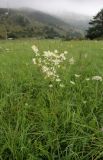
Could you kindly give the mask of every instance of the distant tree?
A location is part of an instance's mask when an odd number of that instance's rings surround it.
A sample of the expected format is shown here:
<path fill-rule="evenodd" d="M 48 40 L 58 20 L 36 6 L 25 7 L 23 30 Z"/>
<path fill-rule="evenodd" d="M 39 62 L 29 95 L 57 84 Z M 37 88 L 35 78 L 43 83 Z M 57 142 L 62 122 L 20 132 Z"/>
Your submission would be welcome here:
<path fill-rule="evenodd" d="M 75 31 L 70 31 L 72 32 L 67 32 L 64 38 L 65 41 L 76 39 L 76 40 L 80 40 L 84 38 L 82 34 L 82 33 Z"/>
<path fill-rule="evenodd" d="M 45 25 L 43 33 L 45 34 L 45 38 L 48 39 L 53 39 L 57 37 L 59 38 L 60 37 L 59 33 L 54 30 L 54 28 L 46 26 Z"/>
<path fill-rule="evenodd" d="M 1 14 L 0 15 L 0 22 L 2 22 L 1 25 L 3 28 L 4 31 L 5 29 L 5 36 L 3 38 L 7 39 L 8 37 L 8 12 L 6 12 Z M 1 31 L 0 33 L 1 35 Z"/>
<path fill-rule="evenodd" d="M 92 40 L 93 39 L 99 38 L 103 38 L 103 8 L 101 11 L 97 13 L 97 15 L 93 17 L 93 19 L 89 22 L 90 26 L 88 30 L 87 29 L 87 33 L 86 37 Z"/>
<path fill-rule="evenodd" d="M 16 15 L 13 18 L 16 24 L 19 24 L 21 26 L 25 27 L 26 26 L 30 23 L 29 21 L 28 18 L 25 17 L 24 15 Z M 15 19 L 14 18 L 15 18 Z"/>

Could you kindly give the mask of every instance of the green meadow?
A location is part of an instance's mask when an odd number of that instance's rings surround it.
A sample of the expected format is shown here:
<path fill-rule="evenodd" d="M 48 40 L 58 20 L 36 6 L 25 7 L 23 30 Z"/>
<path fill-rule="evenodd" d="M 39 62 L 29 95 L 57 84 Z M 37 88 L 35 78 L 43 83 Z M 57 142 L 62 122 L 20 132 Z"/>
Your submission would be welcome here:
<path fill-rule="evenodd" d="M 103 160 L 103 83 L 102 79 L 103 75 L 103 41 L 70 41 L 48 40 L 38 40 L 29 39 L 25 40 L 0 41 L 0 160 Z M 33 64 L 32 59 L 36 56 L 31 47 L 35 44 L 39 48 L 39 52 L 50 50 L 51 51 L 58 50 L 60 54 L 64 51 L 68 51 L 65 62 L 61 64 L 61 68 L 57 70 L 62 81 L 63 87 L 60 87 L 60 82 L 51 81 L 49 78 L 45 79 L 44 75 L 38 66 Z M 69 64 L 69 59 L 73 57 L 76 62 L 72 65 Z M 101 79 L 95 78 L 93 79 L 94 75 L 100 77 Z M 53 86 L 50 87 L 51 82 Z"/>

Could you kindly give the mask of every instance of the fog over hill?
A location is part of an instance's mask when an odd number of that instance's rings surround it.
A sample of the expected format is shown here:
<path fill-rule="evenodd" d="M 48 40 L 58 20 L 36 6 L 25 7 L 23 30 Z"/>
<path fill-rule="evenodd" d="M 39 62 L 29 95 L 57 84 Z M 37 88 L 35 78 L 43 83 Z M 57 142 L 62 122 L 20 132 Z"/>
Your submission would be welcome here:
<path fill-rule="evenodd" d="M 0 25 L 1 23 L 0 30 L 0 37 L 5 37 L 5 31 L 7 30 L 9 36 L 18 37 L 33 37 L 52 38 L 56 38 L 54 37 L 62 38 L 66 36 L 67 36 L 70 38 L 76 38 L 84 37 L 85 33 L 85 31 L 88 27 L 89 17 L 78 14 L 70 13 L 71 12 L 60 14 L 48 14 L 47 12 L 39 11 L 34 9 L 22 7 L 23 8 L 13 9 L 15 8 L 10 9 L 6 8 L 1 8 L 0 11 Z"/>
<path fill-rule="evenodd" d="M 80 37 L 80 35 L 83 36 L 86 34 L 86 30 L 88 29 L 90 19 L 102 8 L 103 4 L 103 0 L 59 0 L 50 0 L 52 1 L 46 0 L 4 0 L 0 0 L 0 8 L 11 8 L 15 10 L 18 10 L 18 13 L 23 12 L 21 13 L 24 17 L 26 16 L 33 25 L 33 27 L 42 26 L 50 27 L 60 34 L 60 38 L 61 36 L 65 36 L 67 34 L 71 35 L 71 37 L 75 37 L 75 35 Z M 33 24 L 37 24 L 38 22 L 38 26 Z M 19 23 L 19 27 L 21 27 Z M 39 28 L 41 31 L 43 28 L 42 29 Z"/>
<path fill-rule="evenodd" d="M 70 12 L 65 11 L 63 12 L 58 12 L 51 14 L 53 15 L 65 22 L 65 23 L 70 24 L 76 28 L 80 29 L 84 31 L 88 28 L 90 19 L 93 17 L 91 16 L 86 15 Z"/>
<path fill-rule="evenodd" d="M 88 28 L 90 19 L 93 17 L 91 16 L 85 15 L 72 12 L 66 12 L 68 11 L 61 12 L 63 11 L 59 12 L 61 11 L 57 12 L 48 13 L 45 11 L 38 11 L 39 12 L 44 14 L 42 15 L 46 15 L 46 14 L 50 16 L 55 17 L 55 19 L 57 19 L 65 23 L 65 25 L 66 27 L 68 23 L 69 25 L 69 26 L 73 27 L 73 28 L 82 30 L 84 31 Z M 36 11 L 38 10 L 36 10 L 29 8 L 22 8 L 22 10 L 31 11 Z M 51 20 L 53 23 L 52 19 Z M 50 19 L 49 20 L 50 22 Z"/>
<path fill-rule="evenodd" d="M 62 12 L 69 12 L 76 13 L 80 14 L 93 16 L 94 15 L 102 8 L 103 8 L 103 0 L 0 0 L 0 7 L 3 8 L 1 7 L 18 8 L 25 7 L 32 8 L 36 10 L 44 11 L 51 14 L 51 13 Z"/>

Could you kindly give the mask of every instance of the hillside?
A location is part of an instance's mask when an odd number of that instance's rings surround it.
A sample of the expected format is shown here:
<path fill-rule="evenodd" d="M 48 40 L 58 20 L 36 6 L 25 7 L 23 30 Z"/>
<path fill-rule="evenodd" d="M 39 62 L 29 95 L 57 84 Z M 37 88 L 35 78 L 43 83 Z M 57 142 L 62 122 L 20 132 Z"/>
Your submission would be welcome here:
<path fill-rule="evenodd" d="M 73 37 L 83 37 L 84 35 L 84 31 L 79 27 L 69 21 L 66 21 L 65 18 L 53 16 L 43 12 L 27 8 L 15 9 L 11 9 L 8 11 L 7 9 L 1 8 L 0 11 L 0 38 L 11 37 L 18 38 L 22 37 L 26 37 L 45 38 L 62 38 L 66 36 L 67 35 Z"/>
<path fill-rule="evenodd" d="M 86 29 L 87 31 L 88 25 L 89 27 L 89 22 L 91 18 L 90 16 L 80 14 L 69 12 L 61 12 L 53 14 L 58 18 L 59 18 L 63 21 L 68 24 L 71 24 L 71 26 L 74 26 L 76 30 L 80 30 L 84 32 Z"/>

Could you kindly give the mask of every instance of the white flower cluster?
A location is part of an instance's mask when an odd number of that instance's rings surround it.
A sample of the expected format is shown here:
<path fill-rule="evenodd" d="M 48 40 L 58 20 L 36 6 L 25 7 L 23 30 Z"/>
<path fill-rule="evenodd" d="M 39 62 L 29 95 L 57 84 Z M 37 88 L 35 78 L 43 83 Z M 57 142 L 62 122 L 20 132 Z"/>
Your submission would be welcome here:
<path fill-rule="evenodd" d="M 103 78 L 100 76 L 94 76 L 91 78 L 86 78 L 86 81 L 90 81 L 90 80 L 94 81 L 98 81 L 102 82 Z"/>
<path fill-rule="evenodd" d="M 103 78 L 100 76 L 94 76 L 90 78 L 87 78 L 84 80 L 88 81 L 92 80 L 93 81 L 98 81 L 102 82 L 103 80 Z M 80 78 L 81 76 L 82 75 L 74 74 L 75 78 Z M 75 85 L 76 83 L 74 81 L 70 81 L 70 84 Z"/>
<path fill-rule="evenodd" d="M 92 80 L 101 81 L 102 81 L 102 77 L 100 76 L 94 76 L 93 75 Z"/>
<path fill-rule="evenodd" d="M 32 49 L 35 53 L 37 57 L 39 55 L 38 51 L 39 52 L 38 48 L 34 45 L 33 44 Z"/>
<path fill-rule="evenodd" d="M 60 76 L 59 76 L 57 72 L 58 68 L 60 68 L 62 63 L 66 60 L 66 54 L 69 52 L 65 51 L 63 53 L 59 53 L 59 51 L 57 50 L 52 51 L 54 52 L 47 50 L 49 51 L 43 51 L 43 53 L 40 53 L 38 48 L 34 45 L 33 47 L 32 45 L 32 48 L 35 54 L 35 58 L 33 58 L 33 63 L 39 66 L 41 70 L 45 75 L 45 78 L 51 78 L 49 79 L 57 82 L 61 82 Z M 73 58 L 71 61 L 72 65 L 74 61 L 73 62 Z M 60 87 L 63 87 L 63 84 L 61 84 Z"/>
<path fill-rule="evenodd" d="M 57 50 L 52 51 L 48 50 L 49 51 L 43 51 L 41 54 L 38 48 L 34 45 L 33 44 L 32 48 L 35 54 L 35 58 L 33 58 L 33 63 L 38 66 L 45 76 L 45 79 L 49 78 L 51 80 L 49 81 L 54 81 L 60 84 L 59 85 L 62 89 L 64 86 L 64 84 L 62 82 L 60 77 L 58 73 L 58 68 L 60 68 L 62 63 L 66 60 L 66 56 L 68 53 L 69 52 L 65 51 L 61 53 Z M 89 80 L 95 81 L 99 81 L 101 82 L 103 80 L 101 76 L 92 76 L 91 78 L 89 77 L 85 78 L 86 81 L 91 81 Z M 68 62 L 69 62 L 70 65 L 72 65 L 76 62 L 75 61 L 73 57 L 71 58 L 70 58 Z M 74 74 L 76 80 L 77 79 L 78 79 L 82 77 L 82 75 L 76 74 Z M 71 80 L 70 83 L 70 84 L 74 85 L 77 83 Z M 53 84 L 50 84 L 49 87 L 52 88 L 53 86 Z"/>

